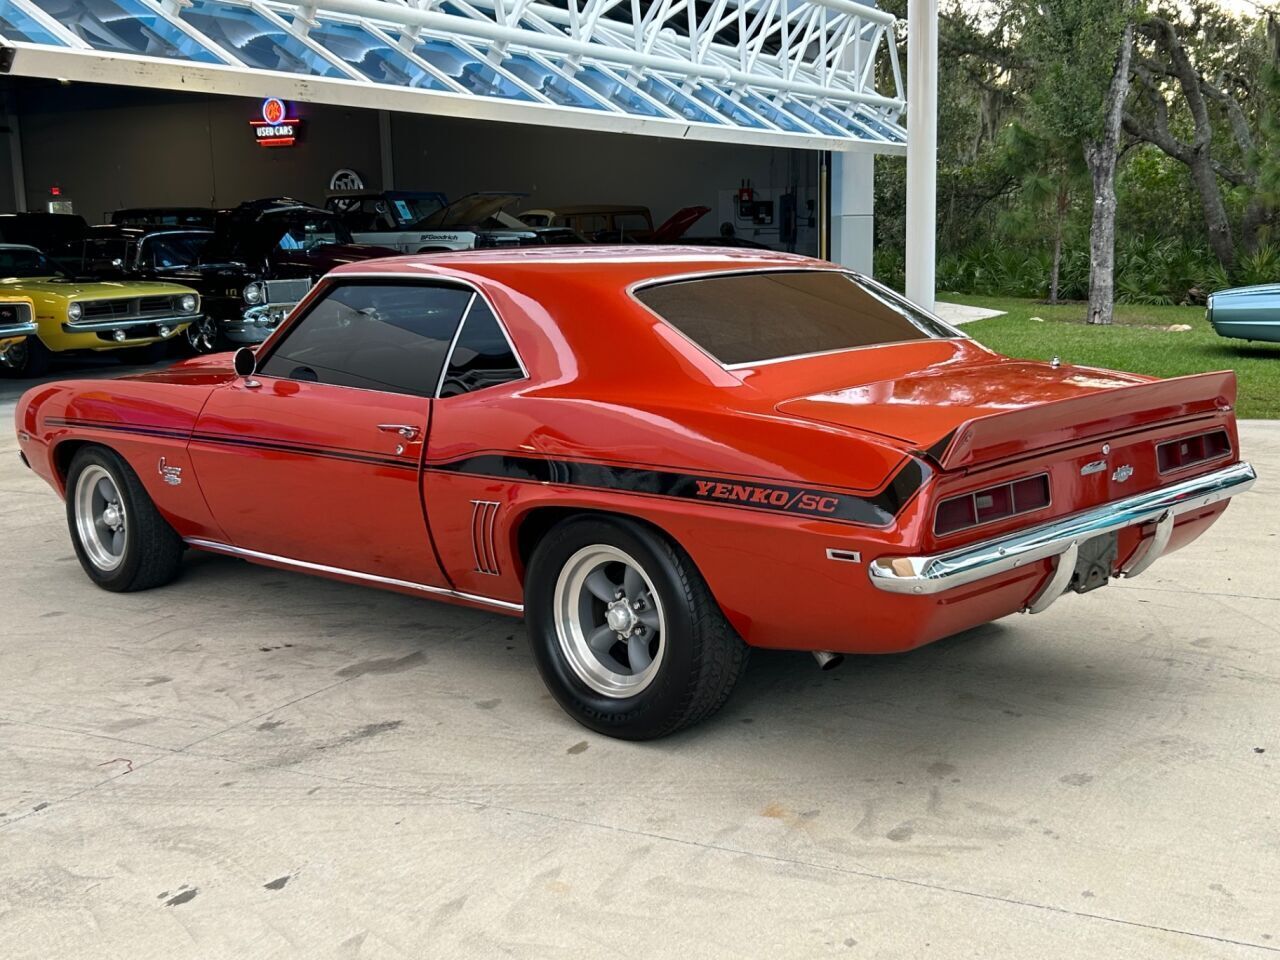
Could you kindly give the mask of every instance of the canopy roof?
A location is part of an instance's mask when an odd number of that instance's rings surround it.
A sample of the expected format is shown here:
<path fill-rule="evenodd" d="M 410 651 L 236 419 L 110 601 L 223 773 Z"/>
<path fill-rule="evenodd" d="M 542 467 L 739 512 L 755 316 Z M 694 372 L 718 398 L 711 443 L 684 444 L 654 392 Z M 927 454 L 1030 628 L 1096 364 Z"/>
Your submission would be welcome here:
<path fill-rule="evenodd" d="M 398 0 L 0 0 L 0 42 L 15 49 L 11 74 L 293 100 L 673 137 L 823 149 L 903 153 L 907 136 L 899 121 L 905 106 L 892 15 L 851 0 L 420 0 L 413 4 Z"/>

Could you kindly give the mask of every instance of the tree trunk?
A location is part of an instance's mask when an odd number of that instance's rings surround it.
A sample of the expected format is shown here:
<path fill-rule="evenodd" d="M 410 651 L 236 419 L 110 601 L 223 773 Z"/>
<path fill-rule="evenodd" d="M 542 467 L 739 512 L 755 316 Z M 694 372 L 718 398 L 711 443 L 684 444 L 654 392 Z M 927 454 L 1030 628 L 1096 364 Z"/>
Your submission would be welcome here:
<path fill-rule="evenodd" d="M 1248 254 L 1256 251 L 1260 242 L 1260 235 L 1263 227 L 1268 223 L 1269 213 L 1266 203 L 1255 193 L 1249 200 L 1244 211 L 1240 231 L 1240 241 L 1243 248 Z"/>
<path fill-rule="evenodd" d="M 1055 213 L 1055 228 L 1051 267 L 1049 302 L 1052 306 L 1058 304 L 1059 295 L 1060 270 L 1064 222 L 1065 217 L 1069 203 L 1069 194 L 1065 184 L 1060 184 L 1057 199 Z"/>
<path fill-rule="evenodd" d="M 1193 153 L 1190 168 L 1192 179 L 1200 198 L 1210 245 L 1217 259 L 1224 268 L 1231 270 L 1234 264 L 1235 250 L 1231 226 L 1223 200 L 1221 188 L 1207 148 L 1196 148 Z"/>
<path fill-rule="evenodd" d="M 1133 35 L 1132 17 L 1134 0 L 1127 0 L 1125 7 L 1127 20 L 1105 104 L 1103 125 L 1099 137 L 1084 144 L 1085 159 L 1092 178 L 1093 206 L 1090 236 L 1090 281 L 1088 323 L 1109 325 L 1113 320 L 1114 296 L 1115 225 L 1116 202 L 1115 178 L 1124 103 L 1130 86 L 1130 65 Z"/>

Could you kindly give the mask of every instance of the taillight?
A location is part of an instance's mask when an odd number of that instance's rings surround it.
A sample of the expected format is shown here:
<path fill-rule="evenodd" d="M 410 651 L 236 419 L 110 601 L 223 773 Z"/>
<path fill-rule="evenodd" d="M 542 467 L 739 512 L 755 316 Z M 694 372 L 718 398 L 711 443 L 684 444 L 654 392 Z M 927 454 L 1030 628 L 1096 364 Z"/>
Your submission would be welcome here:
<path fill-rule="evenodd" d="M 935 514 L 935 534 L 940 536 L 1048 507 L 1050 500 L 1048 474 L 1041 474 L 944 500 L 939 505 Z"/>
<path fill-rule="evenodd" d="M 1165 442 L 1158 445 L 1157 450 L 1158 469 L 1162 473 L 1166 473 L 1199 463 L 1215 460 L 1231 453 L 1231 445 L 1226 431 L 1220 430 L 1208 433 Z"/>

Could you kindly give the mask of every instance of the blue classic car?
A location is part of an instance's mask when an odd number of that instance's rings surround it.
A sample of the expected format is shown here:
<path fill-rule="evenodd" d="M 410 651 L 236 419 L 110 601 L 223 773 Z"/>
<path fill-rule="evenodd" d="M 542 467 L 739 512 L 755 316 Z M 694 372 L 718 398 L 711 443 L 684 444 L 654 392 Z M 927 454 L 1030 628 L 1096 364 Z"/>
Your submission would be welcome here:
<path fill-rule="evenodd" d="M 1207 318 L 1219 336 L 1256 341 L 1280 342 L 1280 284 L 1266 284 L 1219 291 L 1209 296 L 1207 306 Z"/>

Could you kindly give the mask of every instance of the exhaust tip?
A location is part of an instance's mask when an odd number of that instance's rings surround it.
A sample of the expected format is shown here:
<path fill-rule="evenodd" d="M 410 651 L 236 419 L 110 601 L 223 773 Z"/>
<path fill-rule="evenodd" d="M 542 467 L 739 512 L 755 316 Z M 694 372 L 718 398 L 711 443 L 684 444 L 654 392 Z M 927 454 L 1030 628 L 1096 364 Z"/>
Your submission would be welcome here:
<path fill-rule="evenodd" d="M 844 659 L 843 654 L 834 653 L 826 651 L 810 651 L 818 664 L 820 670 L 825 671 L 833 670 L 842 664 Z"/>

